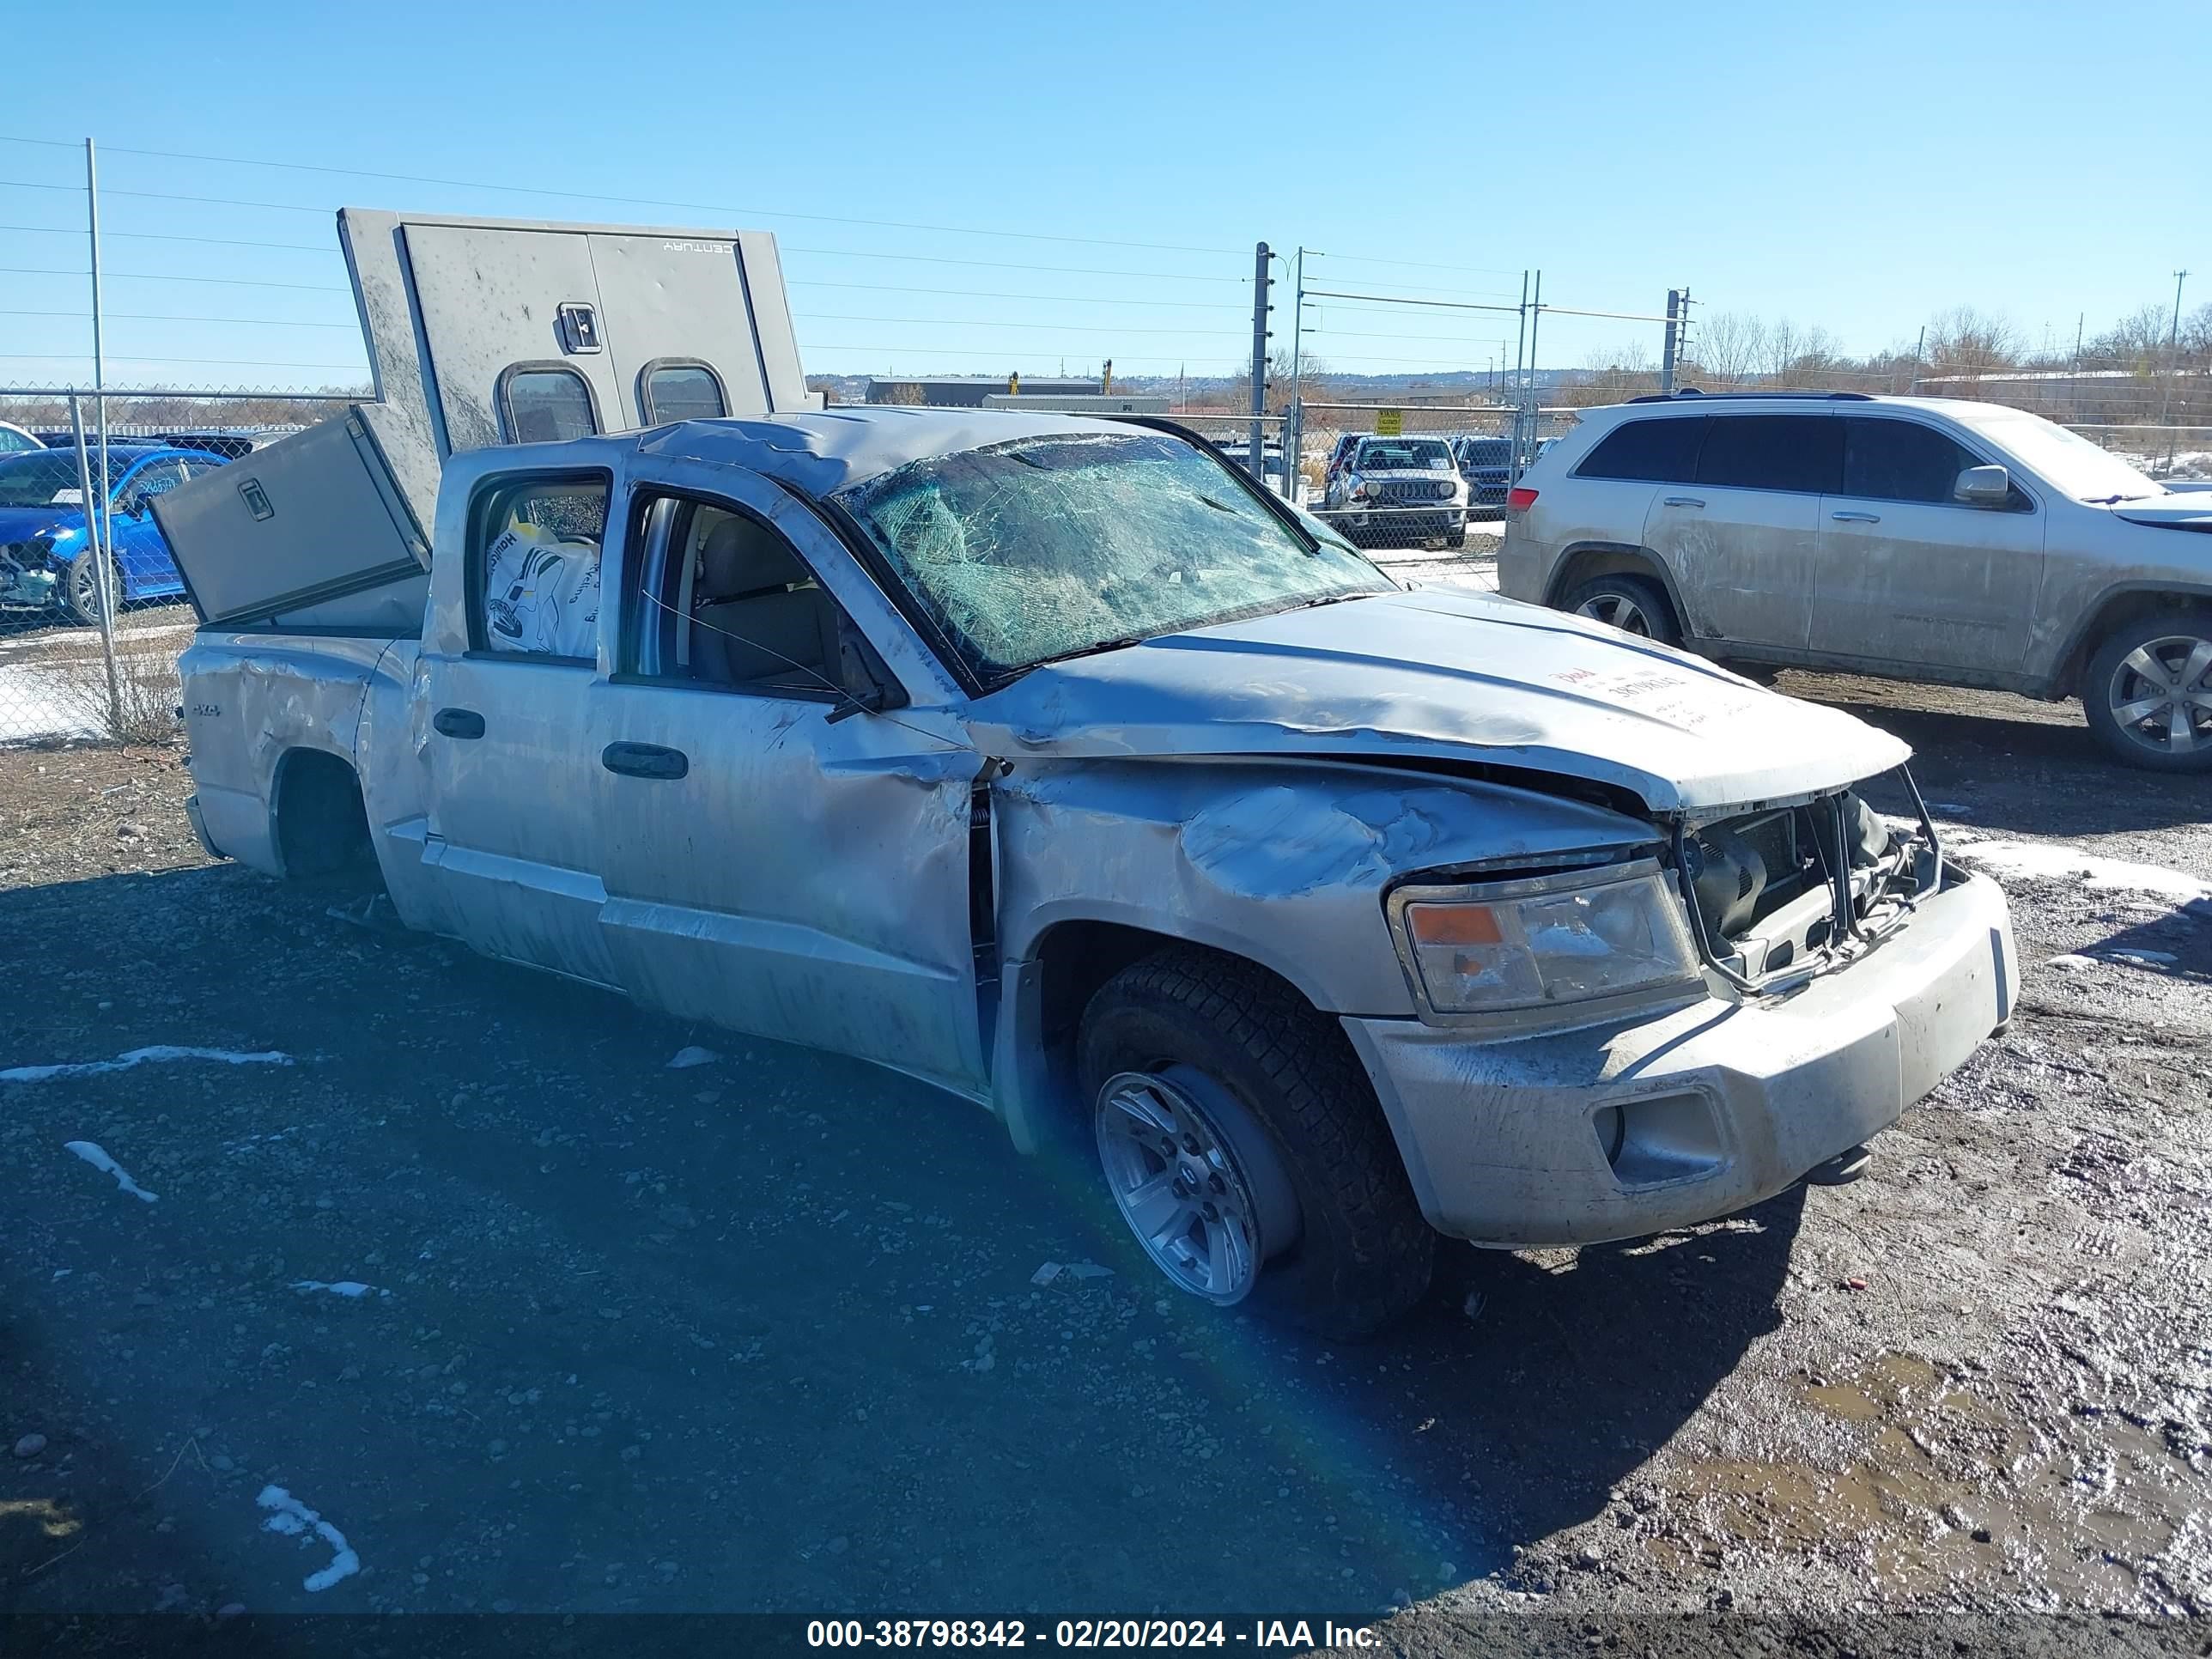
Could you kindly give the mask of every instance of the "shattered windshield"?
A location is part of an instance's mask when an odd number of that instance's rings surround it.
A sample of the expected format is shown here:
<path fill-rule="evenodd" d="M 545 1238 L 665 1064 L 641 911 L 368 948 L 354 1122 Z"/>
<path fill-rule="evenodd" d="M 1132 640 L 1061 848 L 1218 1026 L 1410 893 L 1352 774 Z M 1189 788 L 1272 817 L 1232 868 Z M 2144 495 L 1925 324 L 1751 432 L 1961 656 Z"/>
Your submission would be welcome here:
<path fill-rule="evenodd" d="M 987 682 L 1055 658 L 1315 601 L 1394 590 L 1389 579 L 1332 534 L 1310 548 L 1250 495 L 1246 486 L 1194 447 L 1164 434 L 1146 433 L 1034 438 L 916 462 L 839 495 L 975 672 Z"/>

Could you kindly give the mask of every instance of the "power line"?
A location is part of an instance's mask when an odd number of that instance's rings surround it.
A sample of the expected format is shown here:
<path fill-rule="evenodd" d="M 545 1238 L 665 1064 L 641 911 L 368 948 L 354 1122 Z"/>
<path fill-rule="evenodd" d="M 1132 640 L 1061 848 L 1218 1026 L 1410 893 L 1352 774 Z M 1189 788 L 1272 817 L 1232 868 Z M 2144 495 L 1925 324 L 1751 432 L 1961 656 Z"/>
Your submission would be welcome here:
<path fill-rule="evenodd" d="M 140 356 L 129 354 L 106 354 L 108 361 L 189 364 L 210 366 L 331 369 L 368 374 L 366 362 L 341 364 L 254 360 L 238 360 Z M 89 353 L 58 354 L 0 353 L 0 361 L 90 362 Z"/>
<path fill-rule="evenodd" d="M 102 185 L 100 191 L 101 197 L 116 197 L 307 213 L 327 216 L 334 216 L 335 210 L 323 205 L 268 203 L 238 198 L 161 191 L 134 191 Z M 84 186 L 74 184 L 54 184 L 15 179 L 0 179 L 0 187 L 48 191 L 82 195 Z"/>
<path fill-rule="evenodd" d="M 216 246 L 305 252 L 325 254 L 335 253 L 337 249 L 319 245 L 286 244 L 259 240 L 211 238 L 171 234 L 124 231 L 104 228 L 104 234 L 113 237 L 182 242 Z M 79 236 L 85 234 L 82 227 L 40 227 L 0 224 L 0 231 Z"/>
<path fill-rule="evenodd" d="M 315 328 L 358 331 L 358 321 L 324 322 L 283 319 L 217 317 L 161 313 L 131 313 L 107 311 L 103 313 L 106 319 L 148 320 L 287 327 Z M 89 322 L 89 313 L 62 310 L 0 310 L 0 316 L 72 318 Z"/>
<path fill-rule="evenodd" d="M 993 328 L 1017 328 L 1031 331 L 1101 332 L 1119 335 L 1159 335 L 1206 337 L 1243 337 L 1237 330 L 1134 328 L 1112 324 L 1094 325 L 1049 323 L 1023 323 L 983 319 L 944 319 L 870 316 L 838 313 L 793 313 L 796 320 L 858 321 L 907 325 L 946 325 Z"/>
<path fill-rule="evenodd" d="M 1223 302 L 1212 301 L 1173 301 L 1101 296 L 914 288 L 901 284 L 878 284 L 814 280 L 790 279 L 786 285 L 792 288 L 818 288 L 947 297 L 1039 301 L 1050 302 L 1129 306 L 1154 308 L 1215 309 Z"/>
<path fill-rule="evenodd" d="M 607 202 L 692 211 L 906 230 L 1083 245 L 1210 254 L 1238 253 L 1239 249 L 1141 242 L 1119 240 L 831 216 L 562 190 L 252 158 L 232 157 L 108 145 L 104 152 L 217 165 L 239 166 L 592 202 Z M 0 135 L 0 142 L 70 149 L 78 148 L 76 143 Z"/>
<path fill-rule="evenodd" d="M 818 256 L 947 264 L 995 270 L 1016 270 L 1111 276 L 1249 285 L 1249 277 L 1155 272 L 965 259 L 949 257 L 854 250 L 827 249 L 793 246 L 782 247 L 781 252 Z"/>
<path fill-rule="evenodd" d="M 1517 270 L 1451 264 L 1402 260 L 1369 256 L 1343 256 L 1327 253 L 1318 250 L 1305 250 L 1305 257 L 1406 268 L 1435 270 L 1516 276 L 1522 274 Z"/>
<path fill-rule="evenodd" d="M 269 288 L 297 291 L 350 294 L 350 288 L 330 284 L 312 284 L 224 277 L 198 276 L 164 273 L 142 273 L 102 269 L 103 280 L 136 280 L 186 283 L 229 286 Z M 0 273 L 85 277 L 90 276 L 87 269 L 0 267 Z"/>

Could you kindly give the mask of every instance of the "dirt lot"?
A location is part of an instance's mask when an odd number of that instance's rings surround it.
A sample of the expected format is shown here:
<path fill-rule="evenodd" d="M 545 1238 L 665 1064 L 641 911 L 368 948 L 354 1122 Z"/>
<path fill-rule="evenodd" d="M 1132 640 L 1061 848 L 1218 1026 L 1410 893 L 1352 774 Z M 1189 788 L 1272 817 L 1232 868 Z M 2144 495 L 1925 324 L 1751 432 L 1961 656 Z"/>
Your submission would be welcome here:
<path fill-rule="evenodd" d="M 1879 1141 L 1872 1174 L 1692 1231 L 1577 1253 L 1449 1254 L 1432 1301 L 1406 1330 L 1365 1348 L 1328 1348 L 1172 1298 L 1138 1274 L 1079 1166 L 1023 1159 L 975 1109 L 860 1065 L 675 1024 L 595 994 L 334 919 L 332 896 L 203 860 L 178 810 L 187 779 L 167 750 L 0 750 L 0 934 L 9 969 L 0 1069 L 101 1063 L 158 1044 L 228 1053 L 1 1082 L 0 1607 L 32 1611 L 749 1610 L 1044 1616 L 1077 1611 L 1376 1620 L 1400 1650 L 1881 1651 L 2202 1650 L 2212 1597 L 2212 849 L 2206 788 L 2106 767 L 2069 709 L 1793 675 L 1784 689 L 1840 702 L 1903 734 L 1959 851 L 2004 880 L 2027 964 L 2015 1026 Z M 94 1142 L 145 1199 L 64 1143 Z"/>

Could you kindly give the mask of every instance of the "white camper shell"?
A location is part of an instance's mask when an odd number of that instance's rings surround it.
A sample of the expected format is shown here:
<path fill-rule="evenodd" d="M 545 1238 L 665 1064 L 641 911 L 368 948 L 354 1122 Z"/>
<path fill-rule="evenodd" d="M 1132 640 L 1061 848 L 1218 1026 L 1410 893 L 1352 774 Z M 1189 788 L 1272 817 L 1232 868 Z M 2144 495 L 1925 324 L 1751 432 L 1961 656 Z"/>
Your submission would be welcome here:
<path fill-rule="evenodd" d="M 337 216 L 374 376 L 375 398 L 162 497 L 155 512 L 203 623 L 389 635 L 420 629 L 441 464 L 453 455 L 497 445 L 565 441 L 704 416 L 764 415 L 821 407 L 805 386 L 774 236 L 765 232 L 653 228 L 443 217 L 345 208 Z"/>

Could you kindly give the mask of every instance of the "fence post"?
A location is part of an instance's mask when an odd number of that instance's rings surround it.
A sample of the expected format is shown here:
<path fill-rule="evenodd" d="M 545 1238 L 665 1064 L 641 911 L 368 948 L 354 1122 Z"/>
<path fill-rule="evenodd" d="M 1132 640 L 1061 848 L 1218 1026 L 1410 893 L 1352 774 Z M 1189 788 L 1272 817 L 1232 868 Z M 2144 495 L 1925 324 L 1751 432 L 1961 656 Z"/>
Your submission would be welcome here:
<path fill-rule="evenodd" d="M 94 381 L 99 453 L 98 495 L 86 497 L 88 540 L 95 514 L 100 526 L 95 547 L 94 582 L 99 599 L 99 621 L 107 665 L 113 722 L 119 732 L 122 722 L 119 693 L 113 654 L 113 623 L 120 597 L 113 555 L 107 420 L 104 389 L 103 308 L 95 143 L 89 136 L 85 140 Z"/>
<path fill-rule="evenodd" d="M 95 572 L 105 570 L 111 563 L 100 530 L 100 517 L 94 511 L 91 471 L 88 459 L 82 410 L 78 396 L 73 390 L 70 395 L 70 416 L 87 527 L 87 545 Z M 109 696 L 111 731 L 119 738 L 124 729 L 118 666 L 115 654 L 109 585 L 103 577 L 96 588 L 100 594 L 99 619 Z"/>
<path fill-rule="evenodd" d="M 1265 414 L 1271 256 L 1267 244 L 1261 240 L 1255 246 L 1255 290 L 1251 374 L 1249 443 L 1247 468 L 1261 488 L 1265 489 L 1263 417 Z"/>

